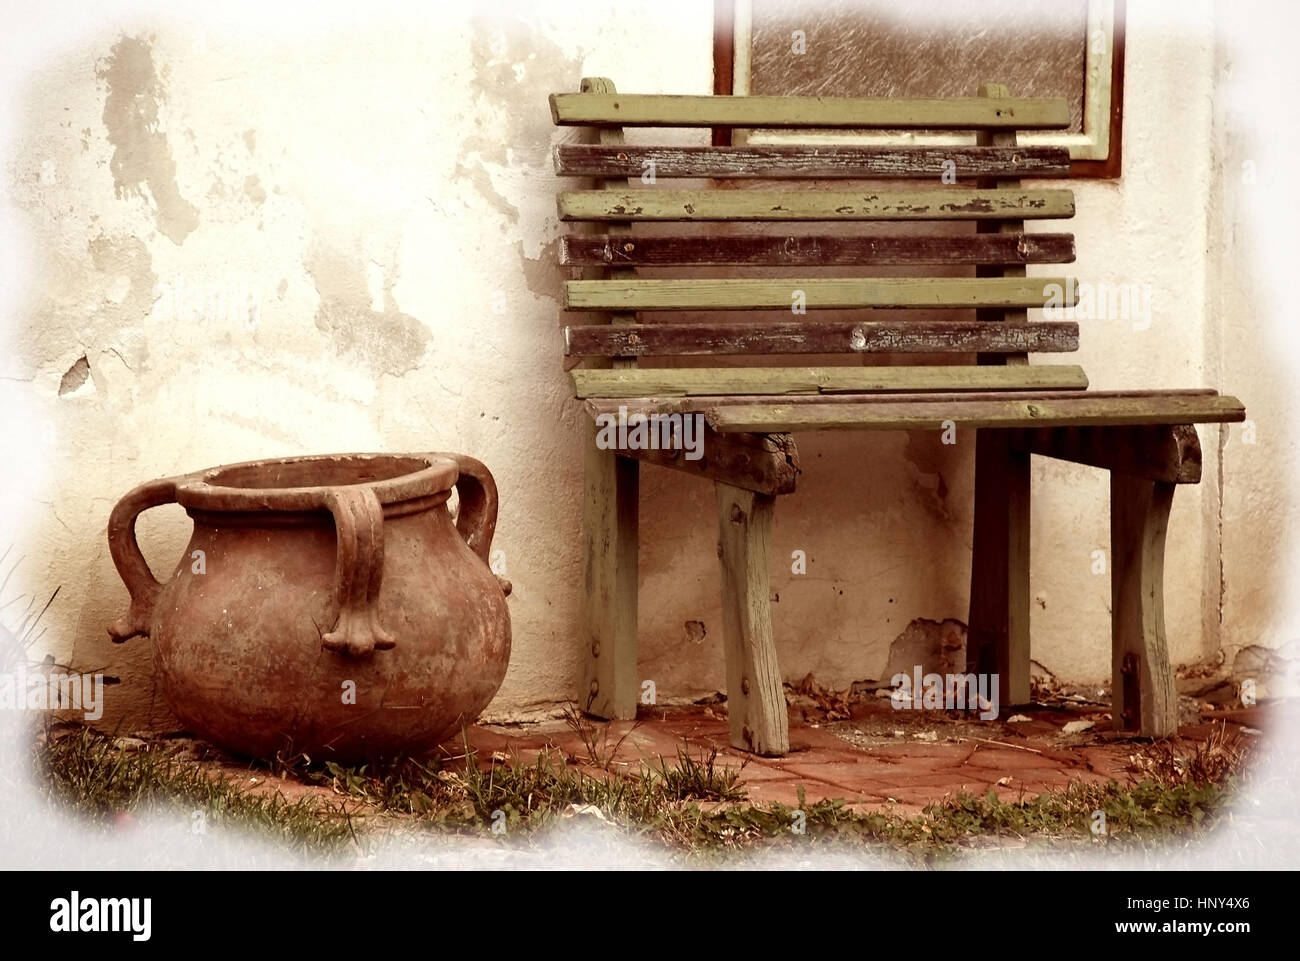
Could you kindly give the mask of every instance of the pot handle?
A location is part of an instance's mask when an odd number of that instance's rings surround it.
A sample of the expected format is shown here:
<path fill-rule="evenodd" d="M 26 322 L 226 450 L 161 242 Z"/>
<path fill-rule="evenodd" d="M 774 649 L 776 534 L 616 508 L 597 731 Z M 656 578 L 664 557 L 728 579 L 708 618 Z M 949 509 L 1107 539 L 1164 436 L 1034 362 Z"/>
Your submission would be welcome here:
<path fill-rule="evenodd" d="M 324 503 L 335 519 L 337 545 L 335 579 L 335 598 L 339 613 L 333 630 L 321 636 L 323 648 L 346 655 L 361 657 L 394 647 L 396 642 L 379 621 L 378 608 L 384 561 L 383 509 L 371 487 L 342 487 L 328 491 Z"/>
<path fill-rule="evenodd" d="M 184 477 L 171 477 L 148 482 L 135 488 L 121 498 L 110 514 L 107 531 L 110 553 L 116 568 L 128 591 L 130 598 L 128 611 L 107 628 L 113 643 L 122 643 L 138 635 L 149 637 L 153 610 L 163 586 L 154 576 L 138 545 L 135 534 L 136 519 L 144 510 L 175 502 L 177 486 Z"/>
<path fill-rule="evenodd" d="M 490 551 L 498 514 L 498 494 L 495 482 L 488 468 L 477 459 L 461 454 L 451 454 L 459 469 L 459 477 L 455 484 L 459 499 L 456 528 L 473 552 L 490 568 Z M 495 575 L 504 594 L 508 596 L 513 588 L 510 581 L 499 575 Z"/>

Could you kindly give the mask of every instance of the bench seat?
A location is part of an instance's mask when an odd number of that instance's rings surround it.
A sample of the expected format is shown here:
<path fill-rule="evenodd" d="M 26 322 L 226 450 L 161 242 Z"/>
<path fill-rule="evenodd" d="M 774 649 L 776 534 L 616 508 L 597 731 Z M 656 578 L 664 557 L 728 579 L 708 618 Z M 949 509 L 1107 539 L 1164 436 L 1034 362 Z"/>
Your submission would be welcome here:
<path fill-rule="evenodd" d="M 786 396 L 779 401 L 760 395 L 699 396 L 672 400 L 657 398 L 588 398 L 587 409 L 592 414 L 617 413 L 620 407 L 630 414 L 702 412 L 710 428 L 720 433 L 779 433 L 831 429 L 901 430 L 924 429 L 942 430 L 949 421 L 958 428 L 987 428 L 1160 425 L 1239 422 L 1246 418 L 1241 400 L 1209 390 L 1162 391 L 1018 391 L 1013 397 L 987 393 L 895 393 Z"/>
<path fill-rule="evenodd" d="M 918 393 L 982 391 L 1084 390 L 1089 384 L 1083 368 L 1077 365 L 1043 365 L 957 367 L 953 365 L 788 367 L 578 369 L 570 372 L 576 398 L 599 400 L 704 396 L 736 397 L 855 394 L 869 392 Z"/>

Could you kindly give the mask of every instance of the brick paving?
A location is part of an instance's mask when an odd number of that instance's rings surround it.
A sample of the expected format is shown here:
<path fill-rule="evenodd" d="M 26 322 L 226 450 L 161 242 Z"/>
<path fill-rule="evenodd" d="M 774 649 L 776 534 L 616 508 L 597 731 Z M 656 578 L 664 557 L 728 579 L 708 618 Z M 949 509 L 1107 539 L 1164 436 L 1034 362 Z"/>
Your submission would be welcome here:
<path fill-rule="evenodd" d="M 562 719 L 527 725 L 474 725 L 468 736 L 482 763 L 515 755 L 530 762 L 543 750 L 561 751 L 572 764 L 597 771 L 608 758 L 610 770 L 636 770 L 643 764 L 658 765 L 660 757 L 672 763 L 683 748 L 698 759 L 717 749 L 716 764 L 740 770 L 741 783 L 752 803 L 780 802 L 794 807 L 801 786 L 809 802 L 839 797 L 858 810 L 886 810 L 905 815 L 919 813 L 924 806 L 960 792 L 983 794 L 992 789 L 1005 800 L 1086 782 L 1126 781 L 1133 770 L 1131 757 L 1147 743 L 1111 733 L 1108 707 L 1100 703 L 1016 709 L 1028 722 L 969 720 L 955 713 L 892 710 L 887 699 L 867 698 L 852 704 L 850 719 L 828 721 L 805 709 L 791 708 L 791 753 L 781 758 L 757 757 L 729 747 L 725 704 L 642 709 L 637 721 L 591 722 L 598 757 L 594 763 L 583 737 Z M 1268 707 L 1223 711 L 1181 728 L 1174 748 L 1189 751 L 1208 739 L 1219 724 L 1226 725 L 1228 735 L 1248 736 L 1268 725 Z M 1082 734 L 1063 736 L 1062 727 L 1073 720 L 1092 720 L 1095 726 Z"/>

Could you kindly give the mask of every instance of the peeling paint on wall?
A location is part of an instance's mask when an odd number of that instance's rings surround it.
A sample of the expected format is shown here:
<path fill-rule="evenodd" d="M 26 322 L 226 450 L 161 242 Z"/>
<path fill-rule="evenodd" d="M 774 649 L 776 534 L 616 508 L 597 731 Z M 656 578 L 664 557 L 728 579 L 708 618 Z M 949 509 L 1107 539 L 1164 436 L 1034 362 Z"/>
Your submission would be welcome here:
<path fill-rule="evenodd" d="M 361 255 L 347 256 L 323 244 L 318 244 L 308 256 L 306 264 L 320 298 L 315 320 L 317 328 L 329 335 L 340 353 L 360 358 L 376 374 L 405 375 L 420 365 L 431 339 L 430 332 L 420 320 L 396 309 L 392 299 L 393 277 L 385 275 L 382 286 L 382 309 L 375 309 L 364 270 L 359 267 Z"/>
<path fill-rule="evenodd" d="M 198 210 L 181 196 L 176 179 L 176 165 L 165 133 L 159 129 L 159 113 L 166 93 L 154 67 L 150 44 L 143 38 L 122 37 L 96 71 L 108 89 L 102 117 L 114 150 L 110 164 L 117 197 L 143 196 L 146 186 L 155 206 L 155 219 L 158 230 L 179 246 L 199 224 Z"/>
<path fill-rule="evenodd" d="M 504 166 L 511 151 L 522 154 L 521 160 L 536 165 L 548 163 L 553 126 L 544 99 L 533 101 L 519 96 L 521 84 L 531 90 L 550 92 L 576 88 L 580 78 L 585 51 L 567 52 L 532 25 L 519 20 L 511 21 L 495 13 L 491 15 L 476 15 L 472 20 L 471 53 L 475 71 L 470 85 L 471 94 L 501 108 L 501 126 L 491 132 L 493 136 L 473 138 L 466 145 L 481 152 L 486 159 Z"/>
<path fill-rule="evenodd" d="M 517 224 L 519 220 L 519 209 L 497 191 L 487 170 L 481 162 L 473 161 L 461 161 L 457 165 L 454 175 L 457 180 L 471 188 L 487 201 L 490 207 L 498 212 L 511 224 Z"/>
<path fill-rule="evenodd" d="M 259 206 L 266 201 L 267 194 L 257 175 L 253 174 L 246 177 L 243 186 L 244 195 L 255 204 Z"/>
<path fill-rule="evenodd" d="M 908 432 L 902 455 L 914 469 L 911 480 L 917 502 L 937 519 L 950 523 L 953 518 L 952 508 L 948 501 L 949 488 L 943 472 L 955 468 L 953 450 L 938 443 L 933 433 Z"/>
<path fill-rule="evenodd" d="M 527 255 L 522 241 L 515 243 L 515 248 L 521 267 L 526 287 L 534 295 L 552 300 L 558 304 L 560 299 L 562 279 L 557 269 L 559 241 L 557 237 L 543 246 L 538 257 L 531 257 Z"/>
<path fill-rule="evenodd" d="M 101 305 L 100 313 L 115 323 L 140 321 L 147 317 L 155 300 L 158 278 L 154 271 L 150 253 L 143 241 L 136 237 L 110 237 L 101 235 L 88 242 L 88 249 L 95 269 L 103 273 L 125 277 L 129 284 L 125 294 L 116 304 L 109 300 Z"/>

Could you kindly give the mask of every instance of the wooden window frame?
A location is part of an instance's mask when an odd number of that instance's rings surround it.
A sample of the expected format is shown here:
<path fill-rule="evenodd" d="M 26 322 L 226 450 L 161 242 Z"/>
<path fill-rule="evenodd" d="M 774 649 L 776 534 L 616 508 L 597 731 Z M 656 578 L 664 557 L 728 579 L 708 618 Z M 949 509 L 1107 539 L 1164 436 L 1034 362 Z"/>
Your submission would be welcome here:
<path fill-rule="evenodd" d="M 1105 11 L 1103 0 L 1090 0 L 1090 25 L 1109 12 L 1110 28 L 1109 125 L 1101 132 L 1104 136 L 1079 144 L 1080 134 L 1054 135 L 1021 135 L 1024 143 L 1066 143 L 1075 152 L 1095 155 L 1073 158 L 1068 176 L 1072 178 L 1113 179 L 1120 177 L 1122 168 L 1123 86 L 1125 41 L 1126 0 L 1113 0 L 1113 8 Z M 737 83 L 737 60 L 737 45 L 737 16 L 738 10 L 747 30 L 750 0 L 714 0 L 714 40 L 713 44 L 714 94 L 731 95 L 746 92 L 744 81 Z M 799 142 L 801 134 L 788 132 L 757 132 L 726 128 L 713 128 L 712 142 L 717 146 L 740 145 L 746 143 L 778 143 Z M 1105 157 L 1096 156 L 1104 143 Z"/>

